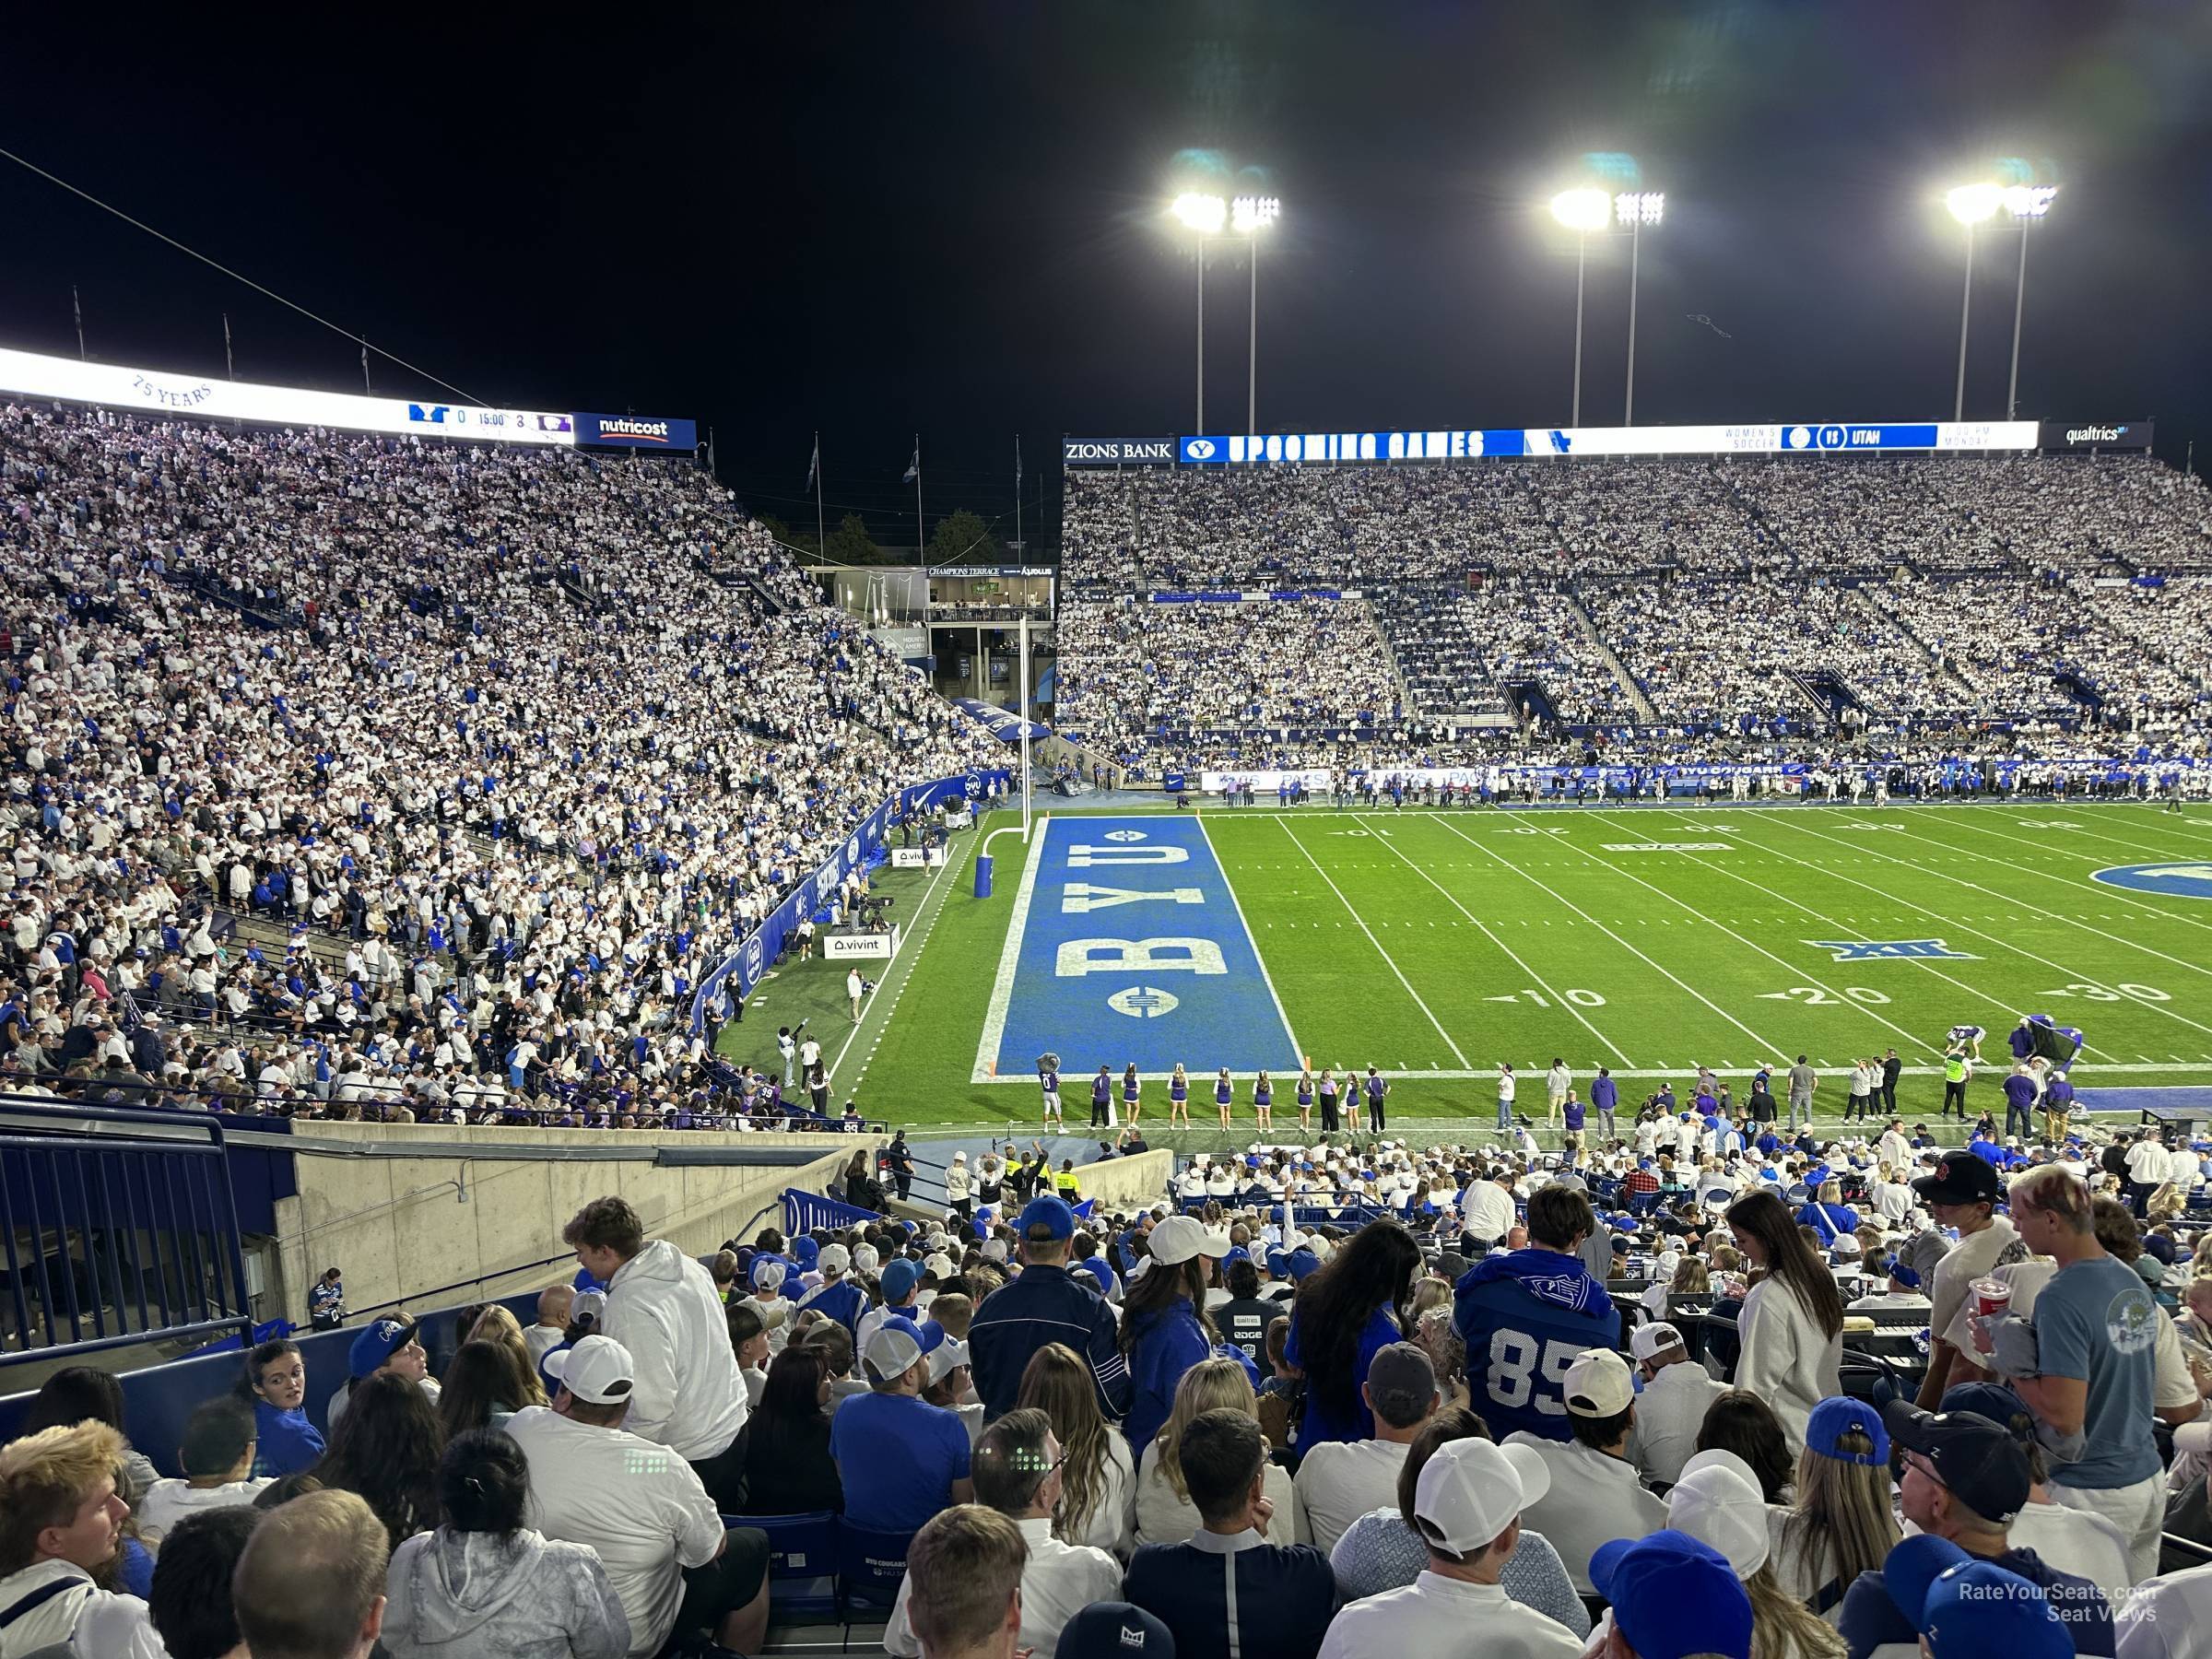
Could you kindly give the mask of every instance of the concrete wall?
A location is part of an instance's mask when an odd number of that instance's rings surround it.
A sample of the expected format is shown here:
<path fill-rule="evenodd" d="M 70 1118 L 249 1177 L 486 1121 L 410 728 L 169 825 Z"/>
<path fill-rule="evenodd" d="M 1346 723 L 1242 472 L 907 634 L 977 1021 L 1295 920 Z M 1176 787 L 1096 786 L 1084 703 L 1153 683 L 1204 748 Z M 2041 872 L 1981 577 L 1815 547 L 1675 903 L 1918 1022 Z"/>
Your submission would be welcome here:
<path fill-rule="evenodd" d="M 486 1300 L 570 1278 L 572 1265 L 522 1266 L 562 1253 L 561 1227 L 589 1198 L 618 1194 L 636 1206 L 651 1235 L 668 1238 L 691 1253 L 703 1253 L 755 1222 L 787 1186 L 821 1194 L 856 1150 L 875 1151 L 879 1138 L 838 1134 L 776 1135 L 688 1132 L 667 1138 L 669 1147 L 691 1154 L 720 1147 L 809 1156 L 781 1165 L 659 1164 L 654 1139 L 604 1131 L 348 1124 L 339 1137 L 301 1135 L 296 1152 L 298 1197 L 277 1202 L 278 1236 L 257 1315 L 307 1324 L 306 1290 L 327 1265 L 343 1269 L 349 1308 L 358 1311 L 468 1279 Z M 392 1149 L 424 1144 L 419 1157 Z M 436 1300 L 471 1300 L 457 1290 Z"/>
<path fill-rule="evenodd" d="M 1172 1166 L 1173 1153 L 1161 1147 L 1129 1157 L 1120 1157 L 1090 1164 L 1078 1164 L 1076 1171 L 1083 1197 L 1098 1199 L 1102 1208 L 1126 1211 L 1148 1206 L 1165 1196 L 1164 1189 Z"/>

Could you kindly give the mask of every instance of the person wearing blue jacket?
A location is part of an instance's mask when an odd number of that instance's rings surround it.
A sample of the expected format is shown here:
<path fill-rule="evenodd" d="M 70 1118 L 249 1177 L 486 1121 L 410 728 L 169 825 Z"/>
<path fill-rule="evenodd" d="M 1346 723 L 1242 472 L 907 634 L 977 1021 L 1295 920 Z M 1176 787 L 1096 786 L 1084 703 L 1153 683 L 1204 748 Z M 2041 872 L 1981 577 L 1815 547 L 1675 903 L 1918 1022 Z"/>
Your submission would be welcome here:
<path fill-rule="evenodd" d="M 813 1308 L 832 1318 L 854 1336 L 857 1347 L 858 1322 L 868 1306 L 865 1292 L 849 1277 L 850 1253 L 842 1244 L 832 1244 L 819 1251 L 817 1260 L 824 1282 L 800 1299 L 797 1309 Z"/>
<path fill-rule="evenodd" d="M 1621 1317 L 1603 1287 L 1583 1266 L 1577 1251 L 1598 1225 L 1586 1193 L 1556 1183 L 1538 1189 L 1528 1200 L 1526 1220 L 1530 1244 L 1520 1251 L 1492 1252 L 1460 1278 L 1455 1287 L 1453 1326 L 1466 1347 L 1470 1403 L 1500 1440 L 1516 1430 L 1562 1442 L 1572 1438 L 1562 1387 L 1573 1357 L 1588 1347 L 1618 1348 Z"/>
<path fill-rule="evenodd" d="M 1204 1311 L 1206 1284 L 1205 1258 L 1222 1259 L 1230 1248 L 1227 1232 L 1206 1229 L 1194 1218 L 1179 1214 L 1159 1221 L 1149 1234 L 1147 1265 L 1125 1292 L 1120 1342 L 1133 1389 L 1124 1425 L 1133 1459 L 1137 1461 L 1171 1413 L 1176 1388 L 1186 1371 L 1214 1355 L 1218 1338 Z"/>
<path fill-rule="evenodd" d="M 1048 1193 L 1030 1201 L 1016 1221 L 1022 1272 L 1008 1284 L 986 1297 L 972 1317 L 969 1336 L 972 1382 L 983 1405 L 986 1423 L 1015 1406 L 1029 1361 L 1041 1347 L 1058 1343 L 1084 1357 L 1093 1372 L 1102 1413 L 1118 1421 L 1129 1408 L 1131 1384 L 1114 1315 L 1101 1296 L 1068 1273 L 1066 1263 L 1075 1227 L 1073 1212 L 1065 1201 Z"/>

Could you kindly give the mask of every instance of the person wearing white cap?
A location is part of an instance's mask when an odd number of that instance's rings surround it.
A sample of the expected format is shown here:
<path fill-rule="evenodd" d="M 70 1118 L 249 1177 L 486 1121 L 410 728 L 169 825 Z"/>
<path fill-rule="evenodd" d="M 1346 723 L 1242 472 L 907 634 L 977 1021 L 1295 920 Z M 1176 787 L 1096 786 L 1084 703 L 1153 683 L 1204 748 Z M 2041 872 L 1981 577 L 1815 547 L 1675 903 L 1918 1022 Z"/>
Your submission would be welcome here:
<path fill-rule="evenodd" d="M 1646 1322 L 1630 1333 L 1630 1350 L 1644 1385 L 1636 1399 L 1636 1421 L 1630 1446 L 1630 1456 L 1645 1479 L 1664 1485 L 1677 1480 L 1682 1466 L 1696 1449 L 1697 1436 L 1712 1402 L 1729 1390 L 1690 1357 L 1680 1331 L 1669 1322 Z"/>
<path fill-rule="evenodd" d="M 1580 1594 L 1593 1594 L 1589 1559 L 1599 1546 L 1622 1535 L 1639 1535 L 1665 1526 L 1665 1503 L 1640 1485 L 1636 1467 L 1628 1458 L 1628 1444 L 1636 1421 L 1635 1394 L 1630 1368 L 1616 1350 L 1591 1348 L 1575 1355 L 1565 1374 L 1561 1391 L 1573 1439 L 1560 1442 L 1518 1430 L 1504 1443 L 1530 1447 L 1542 1453 L 1550 1473 L 1550 1488 L 1529 1510 L 1527 1522 L 1552 1542 Z"/>
<path fill-rule="evenodd" d="M 1413 1513 L 1429 1552 L 1429 1566 L 1411 1585 L 1354 1602 L 1335 1616 L 1320 1650 L 1320 1659 L 1430 1659 L 1431 1654 L 1485 1659 L 1576 1659 L 1582 1641 L 1566 1627 L 1507 1595 L 1499 1580 L 1506 1563 L 1519 1544 L 1522 1512 L 1544 1498 L 1551 1481 L 1546 1457 L 1535 1447 L 1465 1438 L 1441 1445 L 1419 1471 Z"/>
<path fill-rule="evenodd" d="M 1740 1458 L 1723 1450 L 1697 1453 L 1685 1466 L 1682 1477 L 1668 1496 L 1666 1526 L 1717 1551 L 1743 1584 L 1753 1612 L 1753 1653 L 1780 1659 L 1841 1659 L 1846 1645 L 1836 1630 L 1783 1587 L 1773 1570 L 1768 1512 L 1756 1478 Z M 1606 1653 L 1614 1630 L 1610 1609 L 1594 1630 L 1588 1652 Z"/>
<path fill-rule="evenodd" d="M 754 1260 L 748 1275 L 752 1292 L 731 1305 L 752 1307 L 759 1317 L 769 1343 L 769 1359 L 782 1352 L 788 1342 L 794 1302 L 781 1292 L 792 1269 L 784 1261 L 773 1256 L 763 1256 Z"/>
<path fill-rule="evenodd" d="M 890 1532 L 913 1532 L 946 1506 L 971 1500 L 969 1433 L 954 1413 L 920 1398 L 930 1374 L 929 1347 L 917 1325 L 903 1316 L 894 1314 L 875 1330 L 862 1358 L 871 1393 L 850 1397 L 832 1417 L 830 1448 L 843 1484 L 846 1516 L 857 1525 Z"/>
<path fill-rule="evenodd" d="M 629 1623 L 631 1659 L 657 1654 L 677 1630 L 680 1610 L 688 1618 L 684 1633 L 709 1630 L 724 1647 L 754 1652 L 766 1630 L 769 1603 L 767 1537 L 756 1528 L 724 1528 L 719 1509 L 692 1466 L 670 1451 L 624 1430 L 637 1384 L 632 1357 L 621 1342 L 592 1335 L 547 1357 L 546 1369 L 559 1386 L 552 1406 L 524 1408 L 509 1420 L 504 1430 L 523 1450 L 529 1465 L 528 1524 L 543 1535 L 595 1548 Z"/>
<path fill-rule="evenodd" d="M 1172 1411 L 1175 1389 L 1184 1372 L 1212 1355 L 1218 1335 L 1204 1310 L 1206 1284 L 1204 1260 L 1220 1260 L 1230 1247 L 1227 1231 L 1207 1229 L 1194 1218 L 1178 1214 L 1159 1222 L 1149 1234 L 1147 1269 L 1133 1281 L 1125 1298 L 1118 1341 L 1133 1387 L 1124 1425 L 1133 1456 L 1138 1458 Z"/>
<path fill-rule="evenodd" d="M 846 1246 L 833 1243 L 821 1249 L 817 1263 L 824 1282 L 798 1300 L 798 1310 L 812 1308 L 835 1320 L 857 1336 L 857 1324 L 868 1303 L 865 1291 L 848 1277 L 852 1259 Z"/>
<path fill-rule="evenodd" d="M 724 1308 L 707 1269 L 668 1240 L 647 1240 L 638 1213 L 619 1196 L 590 1201 L 567 1225 L 562 1235 L 584 1268 L 607 1284 L 607 1311 L 600 1333 L 623 1344 L 634 1357 L 637 1389 L 629 1403 L 631 1432 L 665 1445 L 698 1469 L 710 1492 L 733 1513 L 742 1508 L 744 1453 L 735 1444 L 751 1406 L 728 1335 Z"/>

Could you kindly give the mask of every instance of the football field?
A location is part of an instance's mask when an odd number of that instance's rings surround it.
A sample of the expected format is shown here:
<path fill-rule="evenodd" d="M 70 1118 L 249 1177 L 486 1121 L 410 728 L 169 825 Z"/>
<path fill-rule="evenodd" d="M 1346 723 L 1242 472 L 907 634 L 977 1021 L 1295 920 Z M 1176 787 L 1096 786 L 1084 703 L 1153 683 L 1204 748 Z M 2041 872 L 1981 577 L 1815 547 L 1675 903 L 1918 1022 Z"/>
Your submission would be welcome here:
<path fill-rule="evenodd" d="M 1033 1121 L 1038 1054 L 1060 1054 L 1071 1128 L 1087 1119 L 1088 1073 L 1135 1063 L 1144 1076 L 1147 1122 L 1165 1121 L 1165 1076 L 1179 1062 L 1190 1072 L 1194 1119 L 1210 1122 L 1215 1069 L 1236 1077 L 1236 1117 L 1249 1124 L 1252 1074 L 1269 1069 L 1286 1108 L 1299 1067 L 1380 1068 L 1393 1080 L 1393 1121 L 1492 1120 L 1499 1061 L 1521 1072 L 1520 1105 L 1542 1116 L 1542 1071 L 1564 1056 L 1583 1088 L 1600 1064 L 1620 1077 L 1624 1105 L 1705 1064 L 1732 1077 L 1804 1053 L 1829 1075 L 1894 1046 L 1907 1067 L 1900 1107 L 1918 1116 L 1936 1110 L 1944 1033 L 1955 1024 L 1987 1028 L 1976 1105 L 1994 1100 L 2009 1030 L 2032 1011 L 2085 1032 L 2077 1084 L 2183 1086 L 2212 1078 L 2212 820 L 2130 805 L 1962 805 L 1868 809 L 1794 804 L 1776 806 L 1335 811 L 1312 807 L 1041 816 L 1029 843 L 997 835 L 994 896 L 972 897 L 973 836 L 944 872 L 898 875 L 911 940 L 836 1058 L 835 1090 L 897 1122 Z M 787 971 L 786 1000 L 800 1001 L 819 963 Z M 1841 1075 L 1822 1081 L 1822 1115 L 1842 1104 Z M 776 1023 L 774 982 L 760 1012 Z"/>

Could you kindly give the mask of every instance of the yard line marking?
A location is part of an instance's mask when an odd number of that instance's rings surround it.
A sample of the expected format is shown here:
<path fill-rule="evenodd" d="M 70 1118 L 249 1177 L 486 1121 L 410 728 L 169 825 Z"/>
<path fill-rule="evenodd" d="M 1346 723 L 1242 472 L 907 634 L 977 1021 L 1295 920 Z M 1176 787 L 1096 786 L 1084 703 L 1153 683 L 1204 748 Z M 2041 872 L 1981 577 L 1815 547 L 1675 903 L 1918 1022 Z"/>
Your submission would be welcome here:
<path fill-rule="evenodd" d="M 1289 1038 L 1293 1053 L 1303 1060 L 1307 1053 L 1299 1042 L 1258 947 L 1256 939 L 1251 933 L 1225 863 L 1214 846 L 1202 815 L 1198 820 L 1201 835 L 1222 875 L 1224 885 L 1230 895 L 1240 923 L 1253 945 L 1254 959 L 1276 1008 L 1286 1035 Z"/>
<path fill-rule="evenodd" d="M 1742 1022 L 1663 965 L 1631 944 L 1626 936 L 1607 928 L 1545 882 L 1515 865 L 1502 855 L 1475 841 L 1451 824 L 1440 819 L 1447 830 L 1488 853 L 1500 863 L 1539 888 L 1562 907 L 1597 926 L 1617 943 L 1700 1002 L 1730 1024 L 1735 1027 L 1753 1041 L 1770 1053 L 1780 1053 L 1782 1049 Z M 1582 1022 L 1589 1026 L 1589 1021 L 1585 1018 Z"/>
<path fill-rule="evenodd" d="M 2071 877 L 2053 872 L 2038 872 L 2054 879 L 2059 879 L 2097 893 L 2100 899 L 2135 905 L 2139 912 L 2183 922 L 2194 926 L 2212 930 L 2212 924 L 2189 914 L 2155 906 L 2091 878 Z M 2155 853 L 2163 861 L 2186 862 L 2199 855 L 2178 853 L 2148 843 L 2085 829 L 2078 833 L 2078 838 L 2102 840 L 2140 852 Z M 1977 832 L 1996 836 L 2041 851 L 2051 850 L 2047 844 L 2003 830 L 1983 827 Z M 1982 809 L 2002 815 L 2005 809 L 1990 805 Z M 2064 852 L 2066 845 L 2055 842 L 2058 851 Z M 2110 916 L 2099 912 L 2100 919 L 2110 920 Z"/>
<path fill-rule="evenodd" d="M 1923 914 L 1961 928 L 1964 932 L 1996 945 L 2001 948 L 2010 953 L 2041 964 L 2064 974 L 2070 980 L 2077 978 L 2088 979 L 2088 974 L 2077 974 L 2076 971 L 1986 931 L 1965 924 L 1955 915 L 1950 916 L 1926 906 L 1909 900 L 1902 900 L 1908 907 Z M 2120 993 L 2131 1001 L 2201 1031 L 2212 1033 L 2212 1029 L 2178 1014 L 2150 999 L 2135 996 L 2131 994 Z M 1877 853 L 1872 855 L 1908 869 L 1920 868 L 1905 861 Z M 1837 871 L 1833 873 L 1837 878 L 1873 890 L 1870 885 Z M 1942 876 L 1941 878 L 1971 887 L 1978 886 L 1959 877 Z M 1804 826 L 1796 825 L 1803 832 L 1829 840 L 1833 839 Z M 2100 930 L 2090 928 L 2084 930 L 2109 938 L 2116 935 L 2102 935 Z M 1853 851 L 1865 855 L 1872 850 L 1854 846 Z M 1779 856 L 1788 857 L 1792 855 L 1778 853 Z M 2004 897 L 1993 892 L 1992 897 Z M 1987 893 L 1992 889 L 1980 888 Z M 1929 873 L 1940 875 L 1940 871 Z M 1793 860 L 1801 863 L 1806 861 Z"/>
<path fill-rule="evenodd" d="M 1813 918 L 1831 928 L 1837 925 L 1835 919 L 1813 908 L 1801 900 L 1768 887 L 1730 868 L 1722 872 L 1739 881 L 1794 907 L 1801 913 Z M 1912 959 L 1914 965 L 1965 992 L 1973 999 L 2006 1012 L 2008 1017 L 2017 1012 L 2012 1005 L 1999 1000 L 1990 994 L 1983 992 L 1936 967 L 1927 959 Z M 1818 872 L 1826 872 L 1826 866 L 1800 858 L 1770 845 L 1761 848 L 1761 852 Z M 1775 925 L 1788 925 L 1788 917 L 1775 918 Z M 1847 877 L 1838 877 L 1841 879 L 1852 880 Z M 1925 914 L 1936 913 L 1923 910 Z"/>
<path fill-rule="evenodd" d="M 2077 917 L 2050 910 L 2039 912 L 2049 919 L 2143 952 L 2186 970 L 2212 977 L 2212 967 L 2176 957 L 2128 937 L 2092 926 Z M 1900 831 L 1906 838 L 1946 850 L 1969 852 L 1971 856 L 2011 869 L 2061 882 L 2073 888 L 2098 890 L 2105 884 L 2091 883 L 2041 870 L 1992 854 L 1974 853 L 1970 849 L 1950 849 L 1947 844 L 1910 831 Z M 2003 901 L 2006 896 L 1962 877 L 1947 875 L 1942 878 L 1965 886 Z M 1889 862 L 1914 867 L 1906 861 L 1875 851 L 1874 855 Z M 1802 824 L 1795 827 L 1831 841 L 1833 838 Z M 2148 914 L 2170 917 L 2173 912 L 2149 909 Z M 2179 918 L 2191 921 L 2194 925 L 2206 925 L 2188 918 Z"/>
<path fill-rule="evenodd" d="M 993 983 L 972 1075 L 976 1079 L 994 1075 L 1018 970 L 1018 957 L 1037 879 L 1041 865 L 1041 852 L 1053 817 L 1049 812 L 1040 817 L 1017 896 L 1006 937 Z"/>
<path fill-rule="evenodd" d="M 1617 865 L 1597 861 L 1606 868 L 1622 876 L 1714 926 L 1794 975 L 1800 971 L 1796 965 L 1714 918 L 1704 916 L 1688 902 Z M 1924 1045 L 1924 1040 L 1853 998 L 1847 997 L 1808 972 L 1805 979 L 1839 1002 L 1856 1008 L 1872 1020 L 1912 1042 Z M 1735 872 L 1712 864 L 1710 860 L 1695 854 L 1687 854 L 1694 863 L 1735 877 Z"/>
<path fill-rule="evenodd" d="M 1470 1065 L 1466 1057 L 1406 977 L 1356 910 L 1344 896 L 1327 871 L 1296 835 L 1287 818 L 1278 818 L 1276 821 L 1338 899 L 1359 929 L 1375 947 L 1394 976 L 1441 1038 L 1463 1067 Z"/>
<path fill-rule="evenodd" d="M 2100 1079 L 2124 1075 L 2183 1073 L 2201 1076 L 2204 1065 L 2144 1064 L 2081 1061 L 2067 1070 L 2080 1087 L 2096 1087 Z M 1400 1067 L 1393 1073 L 1394 1080 L 1418 1081 L 1495 1081 L 1496 1070 L 1450 1069 L 1416 1070 Z M 1609 1068 L 1616 1078 L 1681 1080 L 1694 1066 L 1688 1063 L 1674 1067 Z M 973 1079 L 976 1084 L 1000 1086 L 1017 1085 L 1034 1089 L 1037 1085 L 1033 1073 Z M 1900 1075 L 1912 1077 L 1942 1077 L 1941 1065 L 1906 1065 Z M 1848 1077 L 1853 1068 L 1822 1063 L 1813 1068 L 1821 1077 Z M 1165 1081 L 1172 1075 L 1166 1072 L 1139 1072 L 1140 1081 Z M 1231 1080 L 1256 1079 L 1257 1071 L 1230 1070 Z M 933 1133 L 959 1127 L 955 1124 L 926 1124 Z M 1542 1062 L 1532 1060 L 1518 1069 L 1535 1072 Z M 1724 1072 L 1740 1069 L 1726 1064 L 1718 1069 Z M 1458 1118 L 1412 1121 L 1461 1122 Z M 1477 1112 L 1488 1108 L 1477 1101 Z M 2188 1084 L 2192 1088 L 2212 1086 Z"/>
<path fill-rule="evenodd" d="M 1560 1006 L 1565 1008 L 1626 1066 L 1630 1063 L 1623 1051 L 1602 1033 L 1573 1002 L 1561 996 L 1522 958 L 1509 947 L 1451 892 L 1440 885 L 1393 842 L 1392 850 L 1482 931 Z"/>

